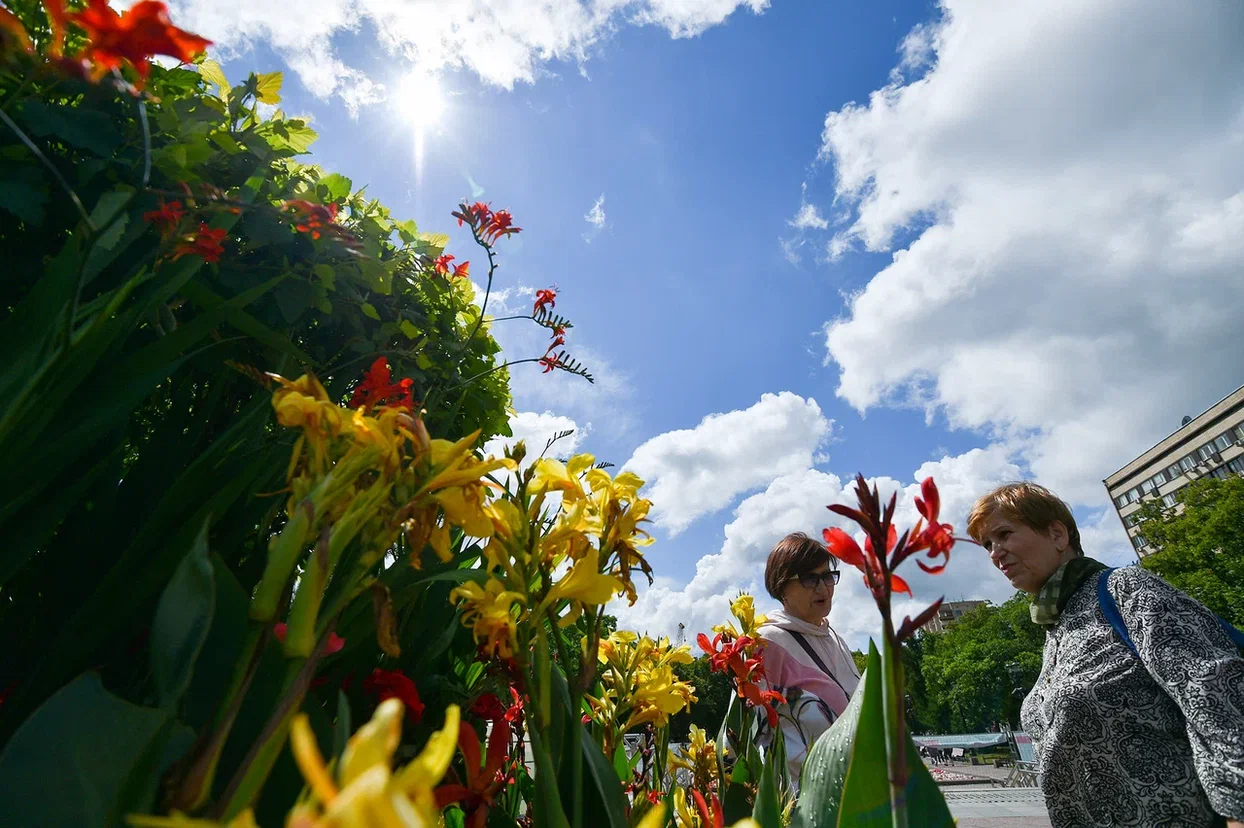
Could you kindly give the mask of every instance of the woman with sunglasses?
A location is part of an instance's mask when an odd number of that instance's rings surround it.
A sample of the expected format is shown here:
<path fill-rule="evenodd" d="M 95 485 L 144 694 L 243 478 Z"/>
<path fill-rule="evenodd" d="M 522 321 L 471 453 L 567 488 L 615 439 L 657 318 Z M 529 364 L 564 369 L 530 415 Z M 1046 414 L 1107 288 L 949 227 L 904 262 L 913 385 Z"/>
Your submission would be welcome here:
<path fill-rule="evenodd" d="M 764 666 L 769 685 L 783 694 L 788 703 L 779 711 L 791 776 L 796 785 L 806 752 L 845 708 L 860 679 L 849 647 L 827 623 L 840 573 L 835 559 L 820 542 L 802 533 L 793 533 L 780 540 L 772 549 L 766 562 L 765 585 L 769 594 L 783 605 L 781 609 L 768 614 L 758 631 L 767 644 L 764 651 Z"/>

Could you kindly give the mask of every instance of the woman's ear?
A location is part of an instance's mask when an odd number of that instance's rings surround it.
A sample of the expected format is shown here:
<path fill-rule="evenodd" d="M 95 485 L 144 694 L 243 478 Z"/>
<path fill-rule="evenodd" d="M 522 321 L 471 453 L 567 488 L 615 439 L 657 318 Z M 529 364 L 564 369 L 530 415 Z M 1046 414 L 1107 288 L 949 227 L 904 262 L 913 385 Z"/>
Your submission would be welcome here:
<path fill-rule="evenodd" d="M 1060 554 L 1065 553 L 1068 549 L 1070 545 L 1070 540 L 1069 533 L 1065 524 L 1060 521 L 1054 521 L 1047 530 L 1047 534 Z"/>

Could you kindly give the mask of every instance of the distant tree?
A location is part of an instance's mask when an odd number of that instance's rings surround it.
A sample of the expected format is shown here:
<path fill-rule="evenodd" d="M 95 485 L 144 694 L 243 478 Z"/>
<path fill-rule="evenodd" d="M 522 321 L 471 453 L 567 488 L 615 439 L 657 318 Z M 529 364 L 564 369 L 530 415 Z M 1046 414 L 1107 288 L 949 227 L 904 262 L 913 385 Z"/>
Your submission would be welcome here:
<path fill-rule="evenodd" d="M 730 681 L 724 673 L 711 673 L 707 657 L 699 657 L 689 664 L 676 664 L 674 670 L 679 679 L 689 682 L 695 686 L 696 701 L 688 711 L 679 712 L 670 718 L 670 741 L 684 741 L 688 738 L 690 725 L 695 724 L 708 732 L 710 738 L 715 738 L 725 716 L 733 690 Z"/>
<path fill-rule="evenodd" d="M 858 672 L 862 675 L 867 661 L 867 655 L 863 652 L 859 650 L 853 650 L 851 653 Z"/>
<path fill-rule="evenodd" d="M 910 681 L 915 726 L 934 732 L 980 732 L 1000 722 L 1017 723 L 1019 704 L 1039 674 L 1045 633 L 1030 621 L 1029 613 L 1030 597 L 1018 593 L 1001 606 L 981 606 L 963 615 L 944 633 L 922 635 L 906 648 L 905 665 L 910 673 L 919 673 L 920 681 Z M 1014 692 L 1017 683 L 1021 692 Z"/>
<path fill-rule="evenodd" d="M 1139 511 L 1139 531 L 1157 551 L 1141 559 L 1141 566 L 1158 574 L 1174 586 L 1200 601 L 1213 611 L 1238 627 L 1244 628 L 1244 478 L 1232 476 L 1223 480 L 1208 478 L 1196 481 L 1177 491 L 1176 502 L 1184 507 L 1165 507 L 1159 499 L 1144 502 Z"/>

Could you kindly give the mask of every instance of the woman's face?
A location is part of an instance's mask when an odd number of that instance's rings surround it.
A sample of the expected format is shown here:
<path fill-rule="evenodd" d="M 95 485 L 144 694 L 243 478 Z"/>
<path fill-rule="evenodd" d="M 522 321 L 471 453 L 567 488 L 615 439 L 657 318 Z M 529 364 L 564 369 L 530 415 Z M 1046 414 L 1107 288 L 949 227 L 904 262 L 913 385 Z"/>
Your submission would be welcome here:
<path fill-rule="evenodd" d="M 834 570 L 828 562 L 810 571 L 789 581 L 782 591 L 782 602 L 786 612 L 810 623 L 817 624 L 830 613 L 834 591 Z M 810 582 L 813 586 L 808 586 L 803 582 Z"/>
<path fill-rule="evenodd" d="M 1005 575 L 1013 586 L 1028 593 L 1036 595 L 1062 563 L 1075 554 L 1069 551 L 1067 529 L 1061 522 L 1057 521 L 1044 532 L 1037 531 L 1018 520 L 1010 517 L 996 510 L 987 520 L 982 535 L 982 544 L 989 553 L 991 562 Z"/>

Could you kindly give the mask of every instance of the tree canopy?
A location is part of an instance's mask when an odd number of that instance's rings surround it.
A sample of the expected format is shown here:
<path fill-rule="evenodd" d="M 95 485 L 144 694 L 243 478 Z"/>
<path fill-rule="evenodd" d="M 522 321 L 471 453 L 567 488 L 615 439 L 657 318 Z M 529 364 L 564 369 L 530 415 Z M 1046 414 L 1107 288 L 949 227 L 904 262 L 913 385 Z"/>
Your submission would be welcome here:
<path fill-rule="evenodd" d="M 1199 601 L 1237 627 L 1244 627 L 1244 478 L 1233 476 L 1223 480 L 1208 478 L 1196 481 L 1178 491 L 1174 508 L 1165 507 L 1159 500 L 1146 501 L 1140 508 L 1139 531 L 1158 551 L 1143 558 L 1141 564 Z"/>

